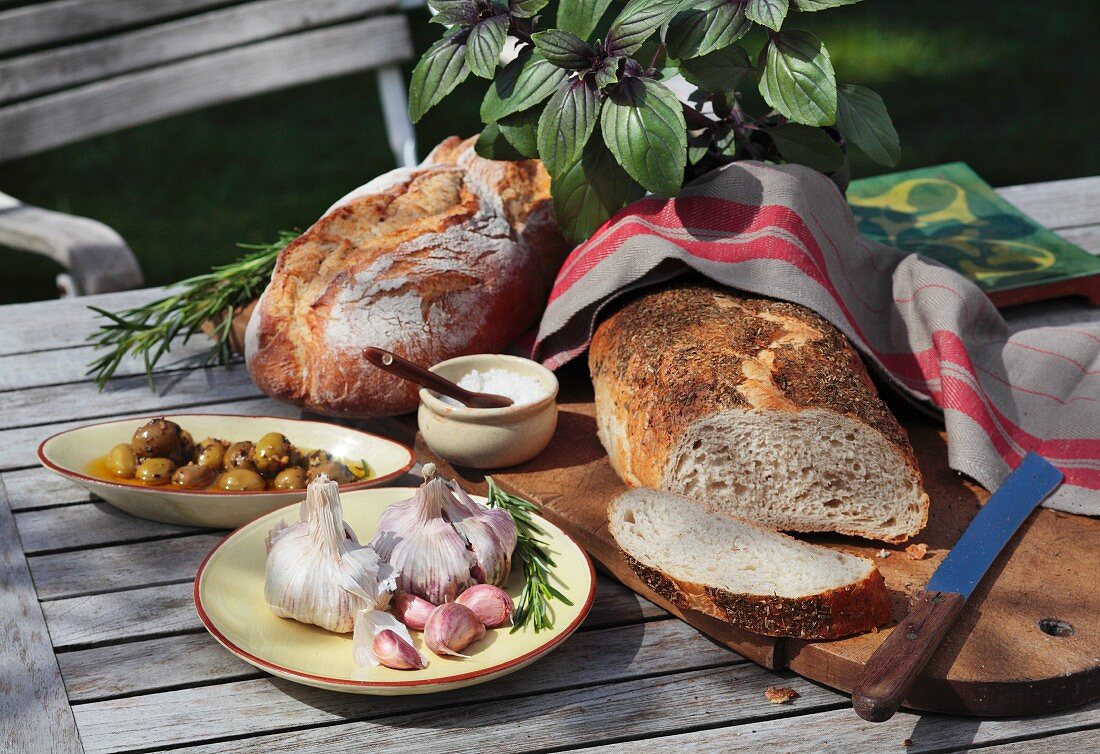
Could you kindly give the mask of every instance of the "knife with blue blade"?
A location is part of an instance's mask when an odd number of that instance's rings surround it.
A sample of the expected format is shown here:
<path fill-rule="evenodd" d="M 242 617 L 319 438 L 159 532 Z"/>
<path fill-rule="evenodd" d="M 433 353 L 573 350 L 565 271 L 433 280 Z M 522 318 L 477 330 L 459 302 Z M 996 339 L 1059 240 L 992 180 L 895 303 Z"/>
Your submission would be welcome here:
<path fill-rule="evenodd" d="M 961 612 L 966 601 L 998 555 L 1031 513 L 1062 482 L 1063 474 L 1039 455 L 1030 452 L 979 511 L 930 579 L 924 591 L 913 600 L 910 612 L 894 629 L 867 661 L 853 687 L 853 707 L 860 717 L 871 722 L 882 722 L 893 716 L 910 688 Z"/>

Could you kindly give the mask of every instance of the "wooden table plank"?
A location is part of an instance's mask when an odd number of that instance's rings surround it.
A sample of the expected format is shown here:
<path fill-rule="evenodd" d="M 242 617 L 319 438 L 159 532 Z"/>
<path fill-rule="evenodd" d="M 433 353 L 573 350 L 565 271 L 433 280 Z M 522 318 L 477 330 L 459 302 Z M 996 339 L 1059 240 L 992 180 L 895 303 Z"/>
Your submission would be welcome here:
<path fill-rule="evenodd" d="M 1080 301 L 1072 298 L 1031 303 L 1012 307 L 1006 317 L 1010 334 L 1026 329 L 1041 327 L 1052 327 L 1073 328 L 1081 333 L 1082 337 L 1095 338 L 1100 331 L 1100 309 L 1091 309 L 1082 305 Z"/>
<path fill-rule="evenodd" d="M 0 430 L 0 471 L 33 467 L 38 466 L 36 451 L 42 441 L 53 434 L 86 425 L 88 420 L 67 420 L 45 425 Z M 193 410 L 207 413 L 216 413 L 238 415 L 264 415 L 297 418 L 302 415 L 299 407 L 265 398 L 255 398 L 211 403 Z M 110 419 L 120 419 L 138 416 L 147 416 L 153 413 L 147 409 L 121 412 L 111 415 Z M 190 406 L 182 406 L 175 409 L 176 413 L 192 412 Z"/>
<path fill-rule="evenodd" d="M 155 391 L 149 390 L 144 377 L 136 376 L 111 380 L 106 390 L 100 392 L 94 383 L 88 382 L 25 389 L 4 394 L 4 428 L 41 425 L 77 419 L 110 419 L 123 412 L 167 413 L 185 408 L 262 396 L 242 365 L 234 369 L 214 368 L 180 370 L 162 375 Z"/>
<path fill-rule="evenodd" d="M 997 189 L 997 193 L 1038 222 L 1051 229 L 1092 224 L 1100 220 L 1100 176 L 1019 185 Z"/>
<path fill-rule="evenodd" d="M 147 520 L 131 516 L 104 502 L 73 504 L 60 511 L 55 508 L 27 511 L 14 515 L 25 554 L 30 555 L 61 548 L 80 548 L 152 539 L 158 539 L 210 530 L 197 527 L 181 526 Z"/>
<path fill-rule="evenodd" d="M 59 653 L 57 658 L 70 701 L 84 702 L 126 695 L 134 695 L 198 685 L 265 677 L 265 673 L 238 659 L 204 632 L 104 646 L 91 649 Z"/>
<path fill-rule="evenodd" d="M 41 603 L 54 647 L 63 650 L 91 645 L 100 645 L 200 630 L 202 626 L 195 612 L 192 594 L 192 581 L 52 600 Z M 665 617 L 666 612 L 617 583 L 602 577 L 598 582 L 597 599 L 583 627 L 589 629 L 633 623 Z"/>
<path fill-rule="evenodd" d="M 1100 225 L 1094 224 L 1090 225 L 1068 228 L 1057 231 L 1058 235 L 1094 255 L 1100 255 Z M 1096 223 L 1100 215 L 1091 222 Z"/>
<path fill-rule="evenodd" d="M 24 558 L 2 481 L 0 481 L 0 634 L 4 642 L 0 662 L 0 751 L 13 754 L 40 752 L 81 752 L 82 748 L 43 616 L 36 598 L 33 583 Z"/>
<path fill-rule="evenodd" d="M 237 660 L 205 632 L 123 643 L 59 653 L 58 659 L 71 699 L 82 701 L 157 691 L 198 683 L 209 684 L 238 679 L 243 676 L 260 677 L 264 674 Z M 581 633 L 671 619 L 667 613 L 607 577 L 598 580 L 596 600 L 591 613 L 581 628 Z M 678 624 L 690 635 L 704 642 L 685 624 Z M 200 631 L 198 620 L 194 618 L 196 632 Z"/>
<path fill-rule="evenodd" d="M 581 749 L 576 754 L 665 754 L 670 751 L 689 751 L 693 754 L 724 754 L 731 751 L 756 751 L 819 752 L 823 749 L 841 752 L 892 752 L 914 754 L 963 750 L 976 744 L 983 745 L 1024 738 L 1035 739 L 1069 728 L 1100 726 L 1100 702 L 1082 708 L 1047 715 L 1015 718 L 967 718 L 927 713 L 921 714 L 901 712 L 885 723 L 869 723 L 858 718 L 850 707 L 781 720 L 769 721 L 685 733 L 652 740 L 633 740 L 612 745 Z M 1065 749 L 1060 752 L 1097 750 L 1094 745 L 1080 749 Z"/>
<path fill-rule="evenodd" d="M 848 702 L 844 696 L 791 674 L 776 674 L 755 665 L 738 665 L 616 682 L 497 701 L 488 700 L 495 687 L 485 686 L 474 704 L 467 693 L 457 691 L 431 699 L 402 698 L 398 703 L 381 704 L 390 713 L 378 719 L 331 725 L 179 750 L 187 752 L 266 752 L 378 751 L 420 753 L 426 750 L 447 752 L 498 753 L 544 751 L 627 737 L 668 733 L 703 725 L 788 717 L 810 710 L 832 709 Z M 796 688 L 802 696 L 798 705 L 780 706 L 765 699 L 762 691 L 776 682 Z M 105 724 L 89 725 L 83 706 L 76 708 L 77 722 L 89 751 L 103 751 L 99 731 Z M 500 682 L 525 695 L 542 687 L 542 678 L 528 670 Z M 461 707 L 444 718 L 432 705 L 443 702 Z M 122 714 L 113 724 L 122 724 Z M 589 673 L 600 673 L 592 666 Z"/>
<path fill-rule="evenodd" d="M 1034 739 L 976 749 L 967 749 L 968 752 L 980 751 L 986 754 L 1065 754 L 1069 752 L 1093 752 L 1097 750 L 1100 739 L 1100 729 L 1093 727 L 1085 730 L 1051 736 L 1040 739 Z"/>
<path fill-rule="evenodd" d="M 87 373 L 87 365 L 93 359 L 105 353 L 88 346 L 0 356 L 0 391 L 9 391 L 49 385 L 83 382 L 91 380 Z M 185 345 L 178 338 L 172 348 L 161 360 L 156 369 L 157 375 L 176 370 L 198 366 L 211 347 L 211 341 L 201 334 L 194 337 Z M 142 358 L 130 356 L 121 362 L 115 373 L 115 377 L 146 375 Z"/>
<path fill-rule="evenodd" d="M 224 532 L 196 534 L 169 539 L 30 557 L 28 561 L 40 601 L 131 588 L 136 585 L 165 584 L 185 580 L 190 582 L 207 553 L 224 538 Z"/>
<path fill-rule="evenodd" d="M 96 306 L 111 311 L 140 306 L 165 295 L 167 289 L 149 288 L 81 297 L 0 306 L 0 355 L 33 352 L 84 345 L 88 335 L 104 320 L 87 307 Z"/>
<path fill-rule="evenodd" d="M 194 609 L 191 583 L 185 583 L 54 600 L 41 603 L 54 648 L 58 649 L 153 637 L 199 629 L 201 625 Z"/>
<path fill-rule="evenodd" d="M 478 689 L 475 704 L 468 689 L 432 695 L 393 697 L 350 697 L 272 681 L 256 681 L 76 706 L 73 710 L 88 752 L 121 751 L 120 738 L 130 747 L 171 746 L 223 737 L 255 736 L 264 730 L 284 730 L 327 723 L 319 727 L 225 742 L 210 751 L 318 752 L 324 750 L 377 750 L 389 752 L 516 752 L 572 746 L 636 735 L 681 730 L 685 727 L 793 714 L 797 708 L 776 706 L 765 699 L 762 691 L 777 680 L 772 672 L 744 663 L 676 673 L 666 663 L 661 675 L 649 677 L 651 652 L 633 648 L 645 635 L 619 635 L 627 644 L 627 652 L 584 642 L 604 638 L 593 632 L 576 638 L 537 665 Z M 847 703 L 844 696 L 786 673 L 779 678 L 802 693 L 800 709 L 825 708 Z M 607 652 L 610 662 L 584 663 L 578 649 Z M 729 662 L 731 654 L 715 647 L 715 660 Z"/>
<path fill-rule="evenodd" d="M 223 702 L 229 693 L 241 690 L 240 684 L 225 689 L 228 681 L 258 680 L 247 687 L 269 718 L 286 708 L 293 715 L 300 715 L 302 700 L 287 696 L 279 682 L 233 656 L 204 634 L 193 634 L 60 654 L 58 658 L 70 696 L 76 701 L 87 702 L 114 696 L 150 695 L 202 684 L 208 696 L 196 701 L 200 708 Z M 595 651 L 620 672 L 633 662 L 636 673 L 644 662 L 649 673 L 741 663 L 740 659 L 703 640 L 689 625 L 669 619 L 641 625 L 635 624 L 594 631 L 584 631 L 555 651 L 553 663 L 543 668 L 539 689 L 578 681 L 576 665 L 586 666 Z M 364 703 L 362 698 L 317 690 L 315 694 L 329 713 L 353 713 Z M 688 655 L 678 652 L 678 646 L 696 649 Z M 149 700 L 118 703 L 144 705 Z"/>
<path fill-rule="evenodd" d="M 75 483 L 40 466 L 22 470 L 3 472 L 0 476 L 8 490 L 11 509 L 16 512 L 46 507 L 87 503 L 97 499 L 89 492 Z M 37 462 L 31 451 L 32 459 Z"/>

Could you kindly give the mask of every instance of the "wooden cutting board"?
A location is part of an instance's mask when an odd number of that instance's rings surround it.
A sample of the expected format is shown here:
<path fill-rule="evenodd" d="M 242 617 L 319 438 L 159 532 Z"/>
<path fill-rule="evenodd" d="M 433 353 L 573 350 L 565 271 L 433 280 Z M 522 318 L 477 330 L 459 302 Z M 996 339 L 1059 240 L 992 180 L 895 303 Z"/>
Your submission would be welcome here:
<path fill-rule="evenodd" d="M 1041 508 L 1022 527 L 969 600 L 959 620 L 912 689 L 906 705 L 925 710 L 974 715 L 1024 715 L 1070 708 L 1100 697 L 1100 521 Z M 561 403 L 557 431 L 549 447 L 530 463 L 492 473 L 502 487 L 540 503 L 544 515 L 572 535 L 602 567 L 624 584 L 750 660 L 771 669 L 787 668 L 816 681 L 849 693 L 860 668 L 891 629 L 837 641 L 819 642 L 770 638 L 748 633 L 705 615 L 677 609 L 643 585 L 624 562 L 607 529 L 606 510 L 610 500 L 626 489 L 612 469 L 597 436 L 592 402 Z M 908 557 L 904 547 L 835 536 L 815 536 L 804 538 L 875 560 L 892 594 L 894 621 L 905 615 L 909 597 L 923 586 L 989 494 L 948 467 L 944 432 L 923 418 L 902 413 L 932 502 L 928 526 L 914 541 L 928 546 L 927 556 L 918 560 Z M 418 435 L 416 451 L 422 461 L 433 460 L 447 473 L 459 477 L 467 488 L 485 492 L 483 473 L 449 466 L 433 456 Z"/>

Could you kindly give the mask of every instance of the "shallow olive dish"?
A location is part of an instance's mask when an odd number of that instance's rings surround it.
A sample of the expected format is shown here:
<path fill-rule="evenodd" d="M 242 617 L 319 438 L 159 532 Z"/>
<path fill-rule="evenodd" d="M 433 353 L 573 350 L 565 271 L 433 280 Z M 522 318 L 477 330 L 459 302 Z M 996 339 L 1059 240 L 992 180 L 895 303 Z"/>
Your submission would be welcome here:
<path fill-rule="evenodd" d="M 136 516 L 168 523 L 217 528 L 235 528 L 273 510 L 300 500 L 304 494 L 302 490 L 215 491 L 183 488 L 175 485 L 149 486 L 134 484 L 132 480 L 114 481 L 87 473 L 88 467 L 108 449 L 117 444 L 129 442 L 135 431 L 154 416 L 98 423 L 63 432 L 46 439 L 38 448 L 38 457 L 43 466 L 70 479 L 119 509 Z M 293 439 L 303 447 L 323 449 L 338 457 L 367 460 L 372 477 L 341 486 L 341 490 L 353 490 L 382 485 L 400 476 L 411 468 L 414 458 L 410 448 L 393 440 L 357 430 L 328 423 L 275 417 L 257 417 L 210 414 L 163 415 L 198 437 L 261 437 L 269 432 L 279 432 Z"/>

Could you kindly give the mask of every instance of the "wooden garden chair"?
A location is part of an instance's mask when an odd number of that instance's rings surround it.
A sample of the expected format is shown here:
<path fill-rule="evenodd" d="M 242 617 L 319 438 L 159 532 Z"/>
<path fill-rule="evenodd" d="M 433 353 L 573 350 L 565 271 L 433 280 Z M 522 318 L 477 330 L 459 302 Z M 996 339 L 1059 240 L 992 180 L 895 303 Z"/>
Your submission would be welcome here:
<path fill-rule="evenodd" d="M 389 143 L 400 166 L 416 162 L 415 137 L 407 112 L 405 86 L 398 64 L 412 58 L 413 50 L 406 17 L 398 11 L 397 0 L 53 0 L 0 10 L 0 163 L 155 120 L 259 94 L 363 70 L 376 70 Z M 85 295 L 142 286 L 144 280 L 137 259 L 118 233 L 98 221 L 33 207 L 0 192 L 0 244 L 50 257 L 67 269 L 57 277 L 60 295 Z"/>

